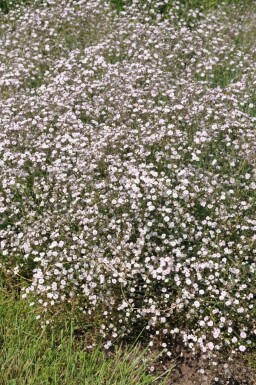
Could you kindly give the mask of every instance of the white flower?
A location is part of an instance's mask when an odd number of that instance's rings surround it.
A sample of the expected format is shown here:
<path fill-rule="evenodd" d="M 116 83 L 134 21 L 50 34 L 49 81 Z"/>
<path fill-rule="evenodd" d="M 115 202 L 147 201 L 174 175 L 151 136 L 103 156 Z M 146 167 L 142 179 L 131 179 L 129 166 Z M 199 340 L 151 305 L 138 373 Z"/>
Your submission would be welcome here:
<path fill-rule="evenodd" d="M 239 347 L 239 351 L 244 352 L 246 349 L 247 348 L 243 345 L 240 345 Z"/>
<path fill-rule="evenodd" d="M 214 344 L 211 342 L 210 341 L 207 345 L 207 347 L 210 349 L 208 350 L 213 350 L 214 348 Z"/>
<path fill-rule="evenodd" d="M 220 334 L 220 329 L 216 328 L 214 328 L 212 333 L 214 338 L 218 338 Z"/>

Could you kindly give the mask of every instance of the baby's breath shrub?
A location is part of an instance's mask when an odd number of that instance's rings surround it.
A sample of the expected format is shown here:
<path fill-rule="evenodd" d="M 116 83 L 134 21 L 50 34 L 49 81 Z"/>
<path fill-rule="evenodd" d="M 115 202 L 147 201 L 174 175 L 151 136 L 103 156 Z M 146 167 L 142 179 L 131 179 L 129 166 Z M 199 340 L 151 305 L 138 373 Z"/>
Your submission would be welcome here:
<path fill-rule="evenodd" d="M 87 323 L 94 323 L 109 348 L 117 337 L 130 335 L 143 330 L 151 346 L 160 342 L 167 355 L 178 340 L 194 352 L 213 353 L 220 351 L 242 352 L 253 349 L 255 338 L 255 244 L 256 240 L 255 199 L 255 83 L 254 46 L 246 36 L 252 36 L 255 17 L 255 6 L 242 13 L 234 7 L 217 9 L 204 15 L 194 9 L 188 15 L 194 22 L 188 26 L 186 21 L 177 17 L 178 1 L 163 18 L 156 2 L 147 1 L 147 7 L 135 0 L 117 15 L 108 1 L 73 1 L 49 0 L 35 2 L 27 7 L 19 7 L 5 15 L 1 14 L 0 37 L 0 94 L 0 209 L 1 267 L 5 277 L 24 276 L 29 283 L 23 288 L 23 297 L 32 295 L 38 308 L 50 321 L 60 310 L 69 308 L 83 315 Z"/>

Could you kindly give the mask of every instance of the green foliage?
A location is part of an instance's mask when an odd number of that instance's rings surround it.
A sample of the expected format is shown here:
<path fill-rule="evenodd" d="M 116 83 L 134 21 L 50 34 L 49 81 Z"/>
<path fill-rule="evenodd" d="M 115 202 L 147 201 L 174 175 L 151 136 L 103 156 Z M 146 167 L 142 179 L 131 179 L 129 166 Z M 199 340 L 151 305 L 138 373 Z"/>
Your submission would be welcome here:
<path fill-rule="evenodd" d="M 83 385 L 143 385 L 152 384 L 154 378 L 146 373 L 145 360 L 145 353 L 137 347 L 127 350 L 119 348 L 108 359 L 105 353 L 101 351 L 99 347 L 94 348 L 91 353 L 85 352 L 86 335 L 79 336 L 72 323 L 65 325 L 62 329 L 54 330 L 41 329 L 29 307 L 24 301 L 16 300 L 14 294 L 8 294 L 1 288 L 0 294 L 0 385 Z"/>
<path fill-rule="evenodd" d="M 119 12 L 123 10 L 124 9 L 125 1 L 123 0 L 110 0 L 110 2 L 114 9 L 115 9 Z"/>
<path fill-rule="evenodd" d="M 10 5 L 8 0 L 0 0 L 0 11 L 1 9 L 4 13 L 8 13 L 10 8 Z"/>
<path fill-rule="evenodd" d="M 0 0 L 0 11 L 2 11 L 6 14 L 14 7 L 18 5 L 25 4 L 27 4 L 29 0 Z"/>

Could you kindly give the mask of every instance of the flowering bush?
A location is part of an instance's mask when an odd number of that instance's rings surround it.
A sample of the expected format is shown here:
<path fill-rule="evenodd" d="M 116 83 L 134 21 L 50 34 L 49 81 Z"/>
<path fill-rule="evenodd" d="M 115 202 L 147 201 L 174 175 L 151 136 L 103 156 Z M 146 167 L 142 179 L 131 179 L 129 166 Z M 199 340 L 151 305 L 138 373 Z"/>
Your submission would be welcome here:
<path fill-rule="evenodd" d="M 151 346 L 156 340 L 168 352 L 177 339 L 194 351 L 209 352 L 228 348 L 240 352 L 252 347 L 255 336 L 255 243 L 256 239 L 255 198 L 256 185 L 255 150 L 255 50 L 252 37 L 255 18 L 255 7 L 243 11 L 230 7 L 227 12 L 220 8 L 205 14 L 192 8 L 183 19 L 180 2 L 175 2 L 165 15 L 159 11 L 164 1 L 133 2 L 117 15 L 108 1 L 94 0 L 64 1 L 58 0 L 38 1 L 27 7 L 18 6 L 6 14 L 0 14 L 0 110 L 0 210 L 1 268 L 5 275 L 26 277 L 29 283 L 24 289 L 24 298 L 32 293 L 39 308 L 51 318 L 63 306 L 70 304 L 88 320 L 97 324 L 108 348 L 117 336 L 129 335 L 136 328 L 144 328 Z"/>

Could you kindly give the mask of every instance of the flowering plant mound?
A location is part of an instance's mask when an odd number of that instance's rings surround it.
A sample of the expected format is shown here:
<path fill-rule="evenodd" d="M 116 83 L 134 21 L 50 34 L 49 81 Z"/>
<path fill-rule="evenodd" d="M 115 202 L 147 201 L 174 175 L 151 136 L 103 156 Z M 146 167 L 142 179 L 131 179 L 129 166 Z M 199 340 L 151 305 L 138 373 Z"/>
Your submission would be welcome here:
<path fill-rule="evenodd" d="M 255 335 L 255 243 L 256 239 L 255 198 L 256 185 L 255 150 L 255 49 L 252 37 L 256 13 L 255 7 L 243 11 L 230 7 L 227 13 L 222 7 L 206 14 L 190 9 L 185 20 L 180 15 L 181 3 L 175 2 L 164 16 L 159 10 L 165 1 L 133 2 L 117 15 L 107 1 L 95 0 L 63 1 L 62 0 L 34 1 L 31 6 L 17 7 L 7 14 L 0 14 L 0 111 L 0 267 L 5 274 L 25 276 L 28 280 L 23 296 L 33 294 L 41 311 L 53 317 L 60 307 L 70 303 L 89 320 L 100 319 L 99 330 L 109 347 L 116 337 L 130 334 L 137 326 L 146 329 L 150 345 L 158 341 L 168 353 L 175 341 L 180 340 L 193 351 L 209 352 L 228 348 L 240 352 L 253 347 Z"/>

